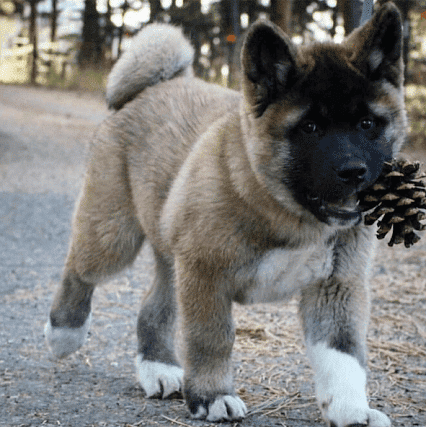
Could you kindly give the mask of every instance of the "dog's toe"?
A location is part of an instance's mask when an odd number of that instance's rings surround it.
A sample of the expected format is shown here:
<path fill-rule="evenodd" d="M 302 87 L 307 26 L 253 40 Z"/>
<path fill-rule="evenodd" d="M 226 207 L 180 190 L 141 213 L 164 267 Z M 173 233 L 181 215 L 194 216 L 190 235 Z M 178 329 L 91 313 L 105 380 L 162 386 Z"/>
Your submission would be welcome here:
<path fill-rule="evenodd" d="M 205 419 L 212 422 L 227 421 L 237 421 L 243 419 L 248 411 L 245 404 L 238 396 L 232 395 L 219 395 L 211 401 L 201 399 L 198 401 L 198 405 L 193 405 L 191 413 L 192 418 L 199 419 Z"/>
<path fill-rule="evenodd" d="M 165 399 L 176 393 L 179 393 L 182 387 L 183 370 L 177 366 L 154 361 L 144 360 L 141 355 L 138 355 L 136 359 L 136 368 L 138 381 L 148 397 L 151 398 L 157 397 Z"/>

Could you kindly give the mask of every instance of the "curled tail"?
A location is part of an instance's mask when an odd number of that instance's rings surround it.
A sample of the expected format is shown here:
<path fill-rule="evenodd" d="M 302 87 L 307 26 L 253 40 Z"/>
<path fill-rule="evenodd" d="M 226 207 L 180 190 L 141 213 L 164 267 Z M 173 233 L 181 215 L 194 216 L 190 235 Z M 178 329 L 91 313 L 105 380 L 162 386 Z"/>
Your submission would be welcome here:
<path fill-rule="evenodd" d="M 170 79 L 178 75 L 192 75 L 192 67 L 194 52 L 193 48 L 180 29 L 171 25 L 154 23 L 145 27 L 134 37 L 130 48 L 126 50 L 114 66 L 109 76 L 106 91 L 106 97 L 109 108 L 117 110 L 136 97 L 145 88 L 156 84 L 161 81 Z"/>

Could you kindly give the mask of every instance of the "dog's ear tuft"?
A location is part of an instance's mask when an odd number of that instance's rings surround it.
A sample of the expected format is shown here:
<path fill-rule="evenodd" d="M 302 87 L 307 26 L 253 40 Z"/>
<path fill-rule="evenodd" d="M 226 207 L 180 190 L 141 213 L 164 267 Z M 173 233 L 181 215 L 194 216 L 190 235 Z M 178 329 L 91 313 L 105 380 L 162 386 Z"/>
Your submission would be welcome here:
<path fill-rule="evenodd" d="M 245 40 L 242 52 L 243 88 L 246 97 L 258 117 L 262 115 L 270 103 L 277 99 L 291 82 L 293 76 L 295 71 L 295 65 L 296 49 L 286 35 L 280 28 L 268 21 L 264 20 L 259 20 L 250 28 Z"/>
<path fill-rule="evenodd" d="M 366 24 L 352 33 L 347 39 L 345 43 L 351 53 L 350 57 L 350 61 L 368 77 L 372 80 L 377 80 L 383 78 L 387 79 L 396 86 L 401 86 L 403 77 L 402 44 L 402 25 L 399 11 L 393 3 L 389 2 L 380 8 Z"/>

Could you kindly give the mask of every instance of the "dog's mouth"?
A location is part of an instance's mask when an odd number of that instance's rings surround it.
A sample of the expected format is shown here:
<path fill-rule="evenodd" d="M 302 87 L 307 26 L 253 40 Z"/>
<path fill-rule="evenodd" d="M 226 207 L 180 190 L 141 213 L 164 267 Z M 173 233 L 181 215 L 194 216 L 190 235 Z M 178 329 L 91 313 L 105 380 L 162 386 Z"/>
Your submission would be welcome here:
<path fill-rule="evenodd" d="M 357 195 L 356 193 L 345 199 L 337 201 L 327 201 L 318 196 L 312 194 L 307 196 L 307 200 L 311 210 L 319 220 L 329 225 L 351 226 L 356 225 L 360 222 L 362 218 Z"/>

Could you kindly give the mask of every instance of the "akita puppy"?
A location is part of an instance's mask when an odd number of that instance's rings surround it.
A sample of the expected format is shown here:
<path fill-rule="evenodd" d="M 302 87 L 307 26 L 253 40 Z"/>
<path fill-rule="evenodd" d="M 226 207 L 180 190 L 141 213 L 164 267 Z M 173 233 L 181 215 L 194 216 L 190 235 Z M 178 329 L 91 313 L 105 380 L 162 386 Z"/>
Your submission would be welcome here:
<path fill-rule="evenodd" d="M 56 294 L 46 328 L 47 341 L 53 353 L 61 358 L 77 350 L 84 343 L 90 324 L 92 292 L 101 281 L 132 263 L 146 238 L 153 247 L 157 268 L 152 290 L 144 299 L 138 320 L 137 376 L 148 397 L 165 397 L 182 390 L 192 417 L 209 421 L 240 420 L 247 414 L 246 406 L 236 394 L 233 383 L 231 356 L 235 333 L 231 312 L 232 302 L 243 304 L 282 300 L 298 295 L 307 349 L 314 370 L 318 404 L 328 426 L 341 427 L 357 426 L 384 427 L 391 425 L 387 416 L 369 406 L 366 395 L 366 338 L 370 304 L 368 280 L 375 239 L 373 229 L 364 227 L 357 203 L 357 193 L 373 184 L 385 163 L 398 153 L 405 136 L 406 116 L 404 108 L 401 21 L 396 7 L 389 3 L 381 7 L 369 22 L 351 34 L 342 44 L 328 43 L 297 47 L 279 28 L 267 21 L 257 21 L 248 31 L 242 51 L 242 93 L 204 82 L 192 76 L 193 49 L 178 28 L 162 24 L 147 25 L 111 71 L 107 89 L 108 104 L 115 112 L 101 125 L 91 144 L 91 155 L 84 184 L 73 221 L 72 238 L 62 282 Z M 174 344 L 176 325 L 182 330 L 182 353 L 177 357 Z"/>

